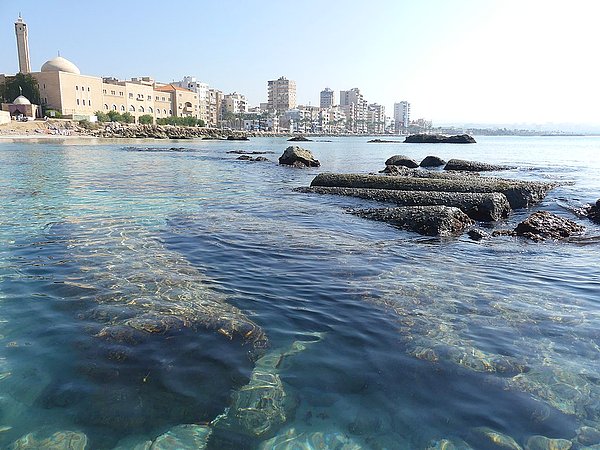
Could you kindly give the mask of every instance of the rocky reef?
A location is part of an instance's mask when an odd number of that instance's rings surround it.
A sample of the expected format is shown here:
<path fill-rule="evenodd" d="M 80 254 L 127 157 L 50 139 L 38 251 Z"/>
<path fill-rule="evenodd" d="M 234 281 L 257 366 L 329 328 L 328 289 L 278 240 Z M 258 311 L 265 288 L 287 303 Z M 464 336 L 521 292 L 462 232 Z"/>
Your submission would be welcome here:
<path fill-rule="evenodd" d="M 411 207 L 381 208 L 359 209 L 349 211 L 360 217 L 378 221 L 383 221 L 399 228 L 429 236 L 450 236 L 460 234 L 468 227 L 474 223 L 471 219 L 458 208 L 443 206 L 413 206 Z"/>
<path fill-rule="evenodd" d="M 490 171 L 500 171 L 504 170 L 515 169 L 515 166 L 497 165 L 493 164 L 457 159 L 451 159 L 445 164 L 444 170 L 455 171 L 473 172 Z"/>
<path fill-rule="evenodd" d="M 414 134 L 406 137 L 404 143 L 444 143 L 463 144 L 467 144 L 476 143 L 475 139 L 471 136 L 466 134 L 460 135 L 448 136 L 436 134 Z"/>

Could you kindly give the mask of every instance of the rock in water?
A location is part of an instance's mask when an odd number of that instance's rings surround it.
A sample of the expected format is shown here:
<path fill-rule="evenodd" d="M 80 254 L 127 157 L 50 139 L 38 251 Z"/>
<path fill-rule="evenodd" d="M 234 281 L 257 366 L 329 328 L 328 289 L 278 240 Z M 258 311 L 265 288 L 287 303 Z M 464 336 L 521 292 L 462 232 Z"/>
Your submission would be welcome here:
<path fill-rule="evenodd" d="M 416 168 L 420 165 L 415 161 L 407 156 L 401 155 L 394 155 L 385 161 L 386 166 L 401 166 L 411 168 Z"/>
<path fill-rule="evenodd" d="M 302 432 L 298 433 L 294 428 L 290 428 L 289 430 L 260 444 L 258 450 L 297 450 L 301 449 L 354 450 L 360 450 L 364 448 L 355 442 L 343 433 L 335 430 L 330 431 Z"/>
<path fill-rule="evenodd" d="M 523 450 L 521 446 L 511 437 L 487 427 L 478 427 L 471 430 L 469 434 L 468 440 L 470 444 L 479 449 L 480 448 L 499 450 Z"/>
<path fill-rule="evenodd" d="M 383 208 L 361 209 L 350 211 L 351 213 L 364 218 L 385 222 L 402 229 L 416 232 L 423 235 L 432 236 L 447 236 L 456 235 L 462 233 L 466 228 L 474 223 L 469 217 L 457 208 L 444 206 L 413 206 L 411 207 Z"/>
<path fill-rule="evenodd" d="M 311 151 L 297 146 L 288 146 L 282 155 L 279 159 L 279 164 L 300 167 L 320 167 L 320 162 L 315 159 Z"/>
<path fill-rule="evenodd" d="M 588 205 L 584 208 L 584 212 L 589 219 L 598 224 L 600 224 L 600 200 L 599 198 L 594 205 Z"/>
<path fill-rule="evenodd" d="M 584 445 L 593 445 L 597 444 L 600 445 L 600 431 L 599 429 L 587 426 L 581 426 L 577 431 L 577 441 Z"/>
<path fill-rule="evenodd" d="M 584 227 L 570 220 L 545 211 L 538 211 L 522 222 L 518 224 L 515 230 L 516 234 L 533 240 L 540 241 L 547 239 L 551 239 L 556 240 L 568 237 L 574 234 L 584 232 Z"/>
<path fill-rule="evenodd" d="M 67 431 L 59 431 L 44 439 L 40 439 L 33 433 L 24 436 L 14 442 L 10 448 L 12 450 L 38 450 L 42 449 L 47 450 L 85 450 L 87 445 L 87 438 L 85 434 L 79 432 Z"/>
<path fill-rule="evenodd" d="M 423 167 L 439 167 L 445 165 L 446 163 L 444 160 L 436 156 L 427 156 L 421 161 L 420 166 Z"/>
<path fill-rule="evenodd" d="M 487 193 L 498 192 L 505 195 L 513 209 L 527 207 L 541 201 L 549 190 L 558 185 L 554 183 L 531 182 L 469 176 L 453 177 L 449 179 L 435 178 L 421 178 L 413 177 L 352 174 L 321 173 L 313 179 L 310 186 L 364 188 L 421 191 L 456 192 Z"/>
<path fill-rule="evenodd" d="M 322 339 L 323 333 L 312 333 L 313 340 L 305 341 L 294 341 L 286 351 L 277 350 L 269 352 L 258 360 L 251 375 L 249 383 L 234 393 L 232 405 L 227 411 L 212 422 L 217 428 L 256 437 L 261 437 L 275 431 L 285 423 L 289 412 L 286 400 L 286 393 L 279 372 L 283 362 L 286 358 L 305 350 L 307 346 L 318 342 Z"/>
<path fill-rule="evenodd" d="M 296 136 L 289 139 L 287 140 L 290 142 L 308 142 L 313 141 L 303 136 Z"/>
<path fill-rule="evenodd" d="M 418 134 L 414 135 L 407 136 L 404 142 L 407 143 L 452 143 L 461 144 L 476 143 L 475 139 L 467 134 L 451 136 L 447 136 L 435 134 Z"/>
<path fill-rule="evenodd" d="M 572 446 L 572 442 L 568 440 L 564 439 L 552 439 L 542 436 L 537 435 L 535 436 L 531 436 L 527 441 L 525 448 L 525 450 L 570 450 Z"/>
<path fill-rule="evenodd" d="M 202 450 L 206 448 L 212 430 L 206 426 L 192 424 L 178 425 L 155 439 L 149 450 L 178 450 L 187 449 Z"/>
<path fill-rule="evenodd" d="M 508 217 L 511 210 L 508 201 L 504 195 L 499 193 L 473 193 L 451 192 L 419 191 L 408 191 L 377 189 L 343 188 L 339 187 L 311 187 L 307 188 L 295 188 L 296 192 L 339 195 L 349 196 L 389 203 L 399 206 L 446 206 L 457 207 L 472 219 L 486 222 L 499 220 Z"/>
<path fill-rule="evenodd" d="M 478 171 L 496 171 L 514 169 L 514 166 L 496 165 L 486 163 L 456 159 L 451 159 L 445 164 L 444 170 L 455 171 L 480 172 Z"/>

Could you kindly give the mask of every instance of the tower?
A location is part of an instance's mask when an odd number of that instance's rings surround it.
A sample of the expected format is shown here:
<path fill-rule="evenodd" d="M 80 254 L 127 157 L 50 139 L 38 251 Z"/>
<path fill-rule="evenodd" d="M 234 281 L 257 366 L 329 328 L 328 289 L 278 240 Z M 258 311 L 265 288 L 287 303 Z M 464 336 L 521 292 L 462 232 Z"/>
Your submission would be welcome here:
<path fill-rule="evenodd" d="M 30 73 L 31 69 L 29 52 L 28 41 L 28 35 L 27 26 L 20 15 L 15 23 L 15 30 L 17 41 L 17 45 L 19 64 L 19 73 Z"/>

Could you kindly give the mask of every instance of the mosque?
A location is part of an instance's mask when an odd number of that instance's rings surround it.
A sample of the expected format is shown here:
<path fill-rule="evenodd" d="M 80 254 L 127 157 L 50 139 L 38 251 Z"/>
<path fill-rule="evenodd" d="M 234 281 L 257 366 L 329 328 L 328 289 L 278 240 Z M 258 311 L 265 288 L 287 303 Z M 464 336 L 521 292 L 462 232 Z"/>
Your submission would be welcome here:
<path fill-rule="evenodd" d="M 159 83 L 149 77 L 132 78 L 131 80 L 123 81 L 108 77 L 103 78 L 89 75 L 82 75 L 78 67 L 72 62 L 60 55 L 45 62 L 39 72 L 31 71 L 29 52 L 27 25 L 20 16 L 15 23 L 19 68 L 20 73 L 30 73 L 39 83 L 41 101 L 45 110 L 58 111 L 62 117 L 77 120 L 86 119 L 92 121 L 96 120 L 95 111 L 102 111 L 106 113 L 112 110 L 120 113 L 129 112 L 137 122 L 141 115 L 151 115 L 154 121 L 159 118 L 192 116 L 196 118 L 200 117 L 198 94 L 184 88 L 170 84 Z M 29 100 L 19 97 L 10 104 L 3 104 L 2 109 L 8 111 L 16 105 L 22 109 Z M 0 84 L 9 76 L 0 74 Z"/>

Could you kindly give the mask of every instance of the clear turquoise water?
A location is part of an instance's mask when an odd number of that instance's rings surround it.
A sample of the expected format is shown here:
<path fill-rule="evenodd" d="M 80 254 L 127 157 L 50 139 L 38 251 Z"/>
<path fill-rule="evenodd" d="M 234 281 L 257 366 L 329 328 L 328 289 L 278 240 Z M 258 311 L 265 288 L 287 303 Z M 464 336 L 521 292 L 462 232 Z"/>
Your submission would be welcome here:
<path fill-rule="evenodd" d="M 78 141 L 0 142 L 2 208 L 0 222 L 0 426 L 13 427 L 0 434 L 3 449 L 20 436 L 34 431 L 81 430 L 89 436 L 90 448 L 110 449 L 126 437 L 154 438 L 176 424 L 209 422 L 231 405 L 231 394 L 248 382 L 259 349 L 198 325 L 161 333 L 108 336 L 108 330 L 126 331 L 132 319 L 162 315 L 193 316 L 207 304 L 219 314 L 232 314 L 263 329 L 273 352 L 315 332 L 324 332 L 324 340 L 289 358 L 279 370 L 294 410 L 280 430 L 343 432 L 366 448 L 426 449 L 429 440 L 468 436 L 471 428 L 485 425 L 510 435 L 522 444 L 533 433 L 570 439 L 581 424 L 600 426 L 600 294 L 600 227 L 584 220 L 586 236 L 571 242 L 535 244 L 508 237 L 476 243 L 465 237 L 444 240 L 425 238 L 345 214 L 346 208 L 367 204 L 361 200 L 294 193 L 291 188 L 307 185 L 319 171 L 376 172 L 391 154 L 402 153 L 419 160 L 429 154 L 520 166 L 502 176 L 524 179 L 557 179 L 574 183 L 554 189 L 538 208 L 575 218 L 568 208 L 600 198 L 600 138 L 479 138 L 476 146 L 367 144 L 365 138 L 339 138 L 306 144 L 323 164 L 320 169 L 296 170 L 277 166 L 276 159 L 287 145 L 283 138 L 264 138 L 243 142 Z M 215 432 L 210 448 L 256 448 L 262 440 L 231 432 Z M 227 150 L 272 151 L 266 163 L 239 161 Z M 505 226 L 513 226 L 531 211 L 516 211 Z M 186 151 L 167 151 L 171 147 L 184 147 Z"/>

